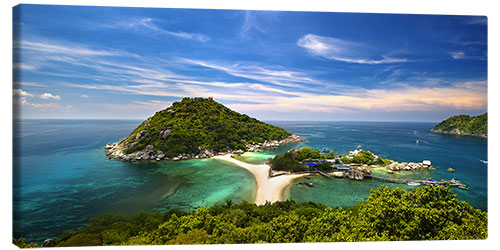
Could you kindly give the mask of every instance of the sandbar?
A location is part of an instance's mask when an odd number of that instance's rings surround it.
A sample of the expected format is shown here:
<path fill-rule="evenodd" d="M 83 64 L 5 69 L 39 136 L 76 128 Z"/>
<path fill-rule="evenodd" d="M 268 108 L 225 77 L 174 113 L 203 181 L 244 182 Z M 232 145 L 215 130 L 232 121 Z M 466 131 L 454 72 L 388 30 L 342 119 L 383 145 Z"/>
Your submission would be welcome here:
<path fill-rule="evenodd" d="M 283 191 L 294 179 L 308 175 L 307 173 L 299 174 L 287 174 L 274 177 L 269 177 L 270 166 L 266 164 L 251 164 L 244 162 L 238 160 L 231 157 L 231 154 L 228 154 L 211 157 L 215 159 L 227 161 L 247 170 L 253 174 L 256 180 L 257 186 L 256 194 L 254 202 L 258 205 L 262 205 L 266 203 L 266 201 L 272 202 L 281 201 Z"/>

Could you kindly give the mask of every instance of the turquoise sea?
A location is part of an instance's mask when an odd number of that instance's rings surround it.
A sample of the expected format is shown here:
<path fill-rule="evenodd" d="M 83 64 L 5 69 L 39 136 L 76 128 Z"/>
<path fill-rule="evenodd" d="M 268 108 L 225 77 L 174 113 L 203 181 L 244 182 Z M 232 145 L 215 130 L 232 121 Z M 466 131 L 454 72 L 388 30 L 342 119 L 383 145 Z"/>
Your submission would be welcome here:
<path fill-rule="evenodd" d="M 77 229 L 86 225 L 89 218 L 104 213 L 119 213 L 128 215 L 142 210 L 164 212 L 170 209 L 192 210 L 231 200 L 238 202 L 244 200 L 253 201 L 255 182 L 252 175 L 245 170 L 226 162 L 209 159 L 176 162 L 134 163 L 109 160 L 104 154 L 103 148 L 106 143 L 114 142 L 124 137 L 142 122 L 137 120 L 15 120 L 14 125 L 13 228 L 14 236 L 41 243 L 44 239 L 58 237 L 64 231 Z M 431 123 L 360 122 L 269 122 L 300 136 L 308 141 L 303 143 L 283 146 L 276 149 L 242 155 L 239 159 L 251 163 L 261 163 L 278 153 L 283 153 L 291 148 L 307 146 L 318 149 L 326 147 L 334 150 L 336 154 L 343 154 L 360 146 L 381 156 L 402 162 L 430 160 L 437 169 L 433 171 L 395 173 L 394 178 L 417 179 L 432 178 L 437 180 L 456 178 L 470 186 L 471 190 L 453 189 L 460 199 L 465 200 L 475 207 L 487 211 L 487 140 L 468 136 L 443 135 L 426 132 L 435 125 Z M 371 189 L 384 185 L 409 189 L 407 185 L 382 183 L 374 180 L 367 180 L 360 182 L 343 179 L 328 179 L 318 176 L 307 181 L 317 184 L 312 188 L 296 185 L 303 180 L 298 179 L 285 190 L 284 197 L 300 202 L 307 201 L 320 202 L 333 207 L 353 206 L 367 197 Z M 376 171 L 377 176 L 388 175 L 383 171 Z M 457 172 L 447 172 L 448 167 L 453 167 Z"/>

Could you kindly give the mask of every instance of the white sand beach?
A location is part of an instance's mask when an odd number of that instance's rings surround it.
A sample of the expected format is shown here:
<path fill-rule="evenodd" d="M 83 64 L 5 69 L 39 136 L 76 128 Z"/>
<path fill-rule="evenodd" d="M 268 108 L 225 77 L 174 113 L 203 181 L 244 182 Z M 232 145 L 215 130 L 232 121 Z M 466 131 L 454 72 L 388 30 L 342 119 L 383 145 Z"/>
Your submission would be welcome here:
<path fill-rule="evenodd" d="M 231 154 L 225 154 L 227 155 L 213 156 L 214 159 L 224 160 L 232 163 L 247 170 L 253 174 L 255 178 L 257 183 L 257 187 L 256 194 L 254 202 L 258 205 L 265 204 L 266 201 L 272 202 L 281 201 L 282 199 L 282 193 L 285 188 L 290 184 L 292 180 L 309 174 L 290 174 L 282 175 L 275 177 L 269 177 L 270 166 L 266 164 L 251 164 L 240 161 L 231 157 Z"/>

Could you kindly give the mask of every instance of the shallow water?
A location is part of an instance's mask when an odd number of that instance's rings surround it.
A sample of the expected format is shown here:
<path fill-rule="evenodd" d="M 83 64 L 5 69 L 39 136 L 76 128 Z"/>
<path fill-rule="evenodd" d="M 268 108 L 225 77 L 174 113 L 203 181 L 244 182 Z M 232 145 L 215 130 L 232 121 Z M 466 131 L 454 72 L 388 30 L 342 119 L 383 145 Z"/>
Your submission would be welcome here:
<path fill-rule="evenodd" d="M 152 163 L 136 163 L 108 160 L 102 148 L 107 143 L 116 141 L 124 137 L 141 122 L 139 121 L 113 121 L 25 120 L 16 122 L 14 160 L 14 236 L 40 242 L 49 237 L 57 237 L 67 230 L 74 230 L 85 225 L 89 218 L 104 213 L 132 214 L 142 210 L 164 212 L 173 208 L 185 210 L 193 210 L 199 207 L 205 207 L 231 200 L 238 202 L 243 200 L 254 201 L 255 181 L 251 173 L 232 164 L 210 159 Z"/>
<path fill-rule="evenodd" d="M 209 159 L 174 162 L 136 163 L 109 160 L 104 154 L 103 148 L 106 143 L 117 141 L 127 135 L 142 121 L 108 120 L 23 120 L 14 122 L 14 237 L 24 237 L 29 241 L 42 241 L 47 238 L 60 236 L 63 231 L 76 229 L 85 225 L 89 218 L 104 213 L 132 214 L 142 210 L 164 212 L 173 208 L 192 210 L 231 200 L 238 202 L 242 200 L 252 201 L 255 195 L 255 180 L 249 172 L 230 163 Z M 485 139 L 463 136 L 440 135 L 427 132 L 434 125 L 429 123 L 374 123 L 352 122 L 270 122 L 304 138 L 308 142 L 282 146 L 276 149 L 244 154 L 236 159 L 256 164 L 263 163 L 269 158 L 295 147 L 308 146 L 317 149 L 327 147 L 342 155 L 358 145 L 383 157 L 401 161 L 419 162 L 425 159 L 431 160 L 437 169 L 433 171 L 401 172 L 391 176 L 409 179 L 450 179 L 454 177 L 469 185 L 471 190 L 454 189 L 460 198 L 483 210 L 487 209 L 487 162 L 487 144 Z M 317 184 L 312 188 L 296 185 L 304 179 L 297 179 L 284 192 L 284 197 L 299 201 L 316 201 L 335 207 L 351 206 L 367 198 L 370 190 L 384 184 L 391 187 L 412 188 L 406 185 L 385 183 L 372 180 L 358 182 L 345 179 L 328 179 L 318 176 L 307 181 Z M 380 176 L 386 175 L 385 170 L 375 171 Z M 447 171 L 448 166 L 457 169 L 452 173 Z"/>
<path fill-rule="evenodd" d="M 401 162 L 420 162 L 424 160 L 431 160 L 436 170 L 430 171 L 426 170 L 413 172 L 404 171 L 396 172 L 391 178 L 414 179 L 420 180 L 431 178 L 435 180 L 457 178 L 469 186 L 471 190 L 464 190 L 453 187 L 454 192 L 458 194 L 460 199 L 468 201 L 474 207 L 487 211 L 487 162 L 487 140 L 482 138 L 438 134 L 427 132 L 435 125 L 431 123 L 352 122 L 274 122 L 273 124 L 284 128 L 300 136 L 307 141 L 299 144 L 299 148 L 305 146 L 317 149 L 328 148 L 334 150 L 335 154 L 344 154 L 360 145 L 365 149 L 385 158 L 391 159 Z M 311 189 L 296 184 L 304 179 L 296 179 L 292 185 L 284 192 L 284 197 L 293 199 L 299 202 L 312 201 L 320 202 L 333 207 L 341 207 L 352 206 L 368 197 L 370 189 L 384 185 L 409 189 L 414 188 L 401 184 L 383 183 L 379 181 L 369 180 L 360 182 L 343 179 L 329 179 L 319 176 L 307 181 L 317 184 Z M 379 176 L 388 177 L 384 170 L 373 173 Z M 447 172 L 448 167 L 454 168 L 457 172 Z"/>

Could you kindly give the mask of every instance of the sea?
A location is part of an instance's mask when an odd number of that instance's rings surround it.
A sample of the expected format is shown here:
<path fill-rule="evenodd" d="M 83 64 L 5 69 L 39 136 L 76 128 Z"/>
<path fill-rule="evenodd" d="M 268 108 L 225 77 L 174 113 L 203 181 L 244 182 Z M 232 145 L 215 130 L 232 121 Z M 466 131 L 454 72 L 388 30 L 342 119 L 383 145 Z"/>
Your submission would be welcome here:
<path fill-rule="evenodd" d="M 191 210 L 224 203 L 228 200 L 235 202 L 254 201 L 256 182 L 249 172 L 228 162 L 211 159 L 199 159 L 171 162 L 162 161 L 145 163 L 110 160 L 104 153 L 103 147 L 108 143 L 117 141 L 125 137 L 143 121 L 136 120 L 55 120 L 24 119 L 13 121 L 13 236 L 40 243 L 49 238 L 56 238 L 66 231 L 74 231 L 87 225 L 91 217 L 109 213 L 131 215 L 140 211 L 165 212 L 171 209 Z M 266 121 L 271 124 L 279 126 L 305 139 L 303 143 L 284 145 L 276 149 L 244 153 L 237 159 L 250 163 L 262 163 L 278 153 L 283 153 L 295 147 L 328 148 L 336 154 L 344 154 L 360 146 L 382 157 L 402 162 L 421 162 L 428 159 L 436 169 L 411 172 L 405 171 L 397 172 L 389 177 L 407 179 L 458 179 L 469 186 L 470 190 L 453 189 L 460 199 L 468 202 L 475 208 L 487 211 L 487 139 L 468 136 L 438 134 L 427 132 L 436 124 L 432 123 L 398 122 L 360 122 Z M 314 176 L 305 181 L 314 183 L 313 187 L 299 185 L 304 179 L 297 179 L 284 190 L 283 197 L 300 202 L 318 202 L 333 207 L 346 207 L 353 206 L 367 198 L 372 190 L 382 185 L 409 190 L 416 188 L 403 184 L 387 183 L 374 180 L 357 181 Z M 374 170 L 374 175 L 385 177 L 389 176 L 384 169 Z M 450 166 L 456 172 L 449 172 Z"/>

